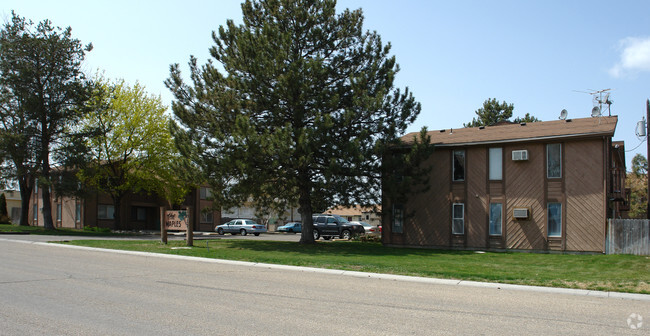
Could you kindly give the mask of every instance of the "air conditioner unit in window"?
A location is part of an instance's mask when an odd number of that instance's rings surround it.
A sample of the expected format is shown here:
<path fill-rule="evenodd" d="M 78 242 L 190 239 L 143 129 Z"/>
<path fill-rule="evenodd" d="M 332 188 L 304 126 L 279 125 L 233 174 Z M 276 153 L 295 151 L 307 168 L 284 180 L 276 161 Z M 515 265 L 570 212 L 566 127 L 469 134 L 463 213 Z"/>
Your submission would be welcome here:
<path fill-rule="evenodd" d="M 528 160 L 528 151 L 526 150 L 513 150 L 512 153 L 512 160 L 515 161 L 523 161 Z"/>
<path fill-rule="evenodd" d="M 527 208 L 514 208 L 513 211 L 513 217 L 516 219 L 528 219 L 529 217 L 529 209 Z"/>

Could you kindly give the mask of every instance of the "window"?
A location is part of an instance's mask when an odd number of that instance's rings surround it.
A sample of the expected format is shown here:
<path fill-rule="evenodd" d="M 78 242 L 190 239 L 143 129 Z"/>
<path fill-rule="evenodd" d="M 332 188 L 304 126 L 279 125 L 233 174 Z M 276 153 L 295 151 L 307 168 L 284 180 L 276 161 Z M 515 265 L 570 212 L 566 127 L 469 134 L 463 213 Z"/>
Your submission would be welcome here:
<path fill-rule="evenodd" d="M 548 203 L 548 212 L 547 216 L 548 218 L 548 237 L 562 237 L 562 208 L 561 203 Z"/>
<path fill-rule="evenodd" d="M 60 222 L 61 220 L 62 222 L 62 204 L 58 203 L 57 205 L 56 203 L 56 221 Z"/>
<path fill-rule="evenodd" d="M 21 215 L 21 208 L 17 207 L 12 207 L 11 210 L 11 218 L 14 223 L 20 223 Z"/>
<path fill-rule="evenodd" d="M 453 212 L 452 227 L 452 233 L 455 234 L 464 234 L 464 203 L 454 203 L 453 205 L 453 209 L 452 214 Z"/>
<path fill-rule="evenodd" d="M 81 203 L 79 202 L 76 203 L 75 212 L 75 218 L 76 222 L 81 222 Z"/>
<path fill-rule="evenodd" d="M 203 223 L 213 223 L 213 212 L 208 210 L 208 212 L 205 208 L 204 211 L 201 211 L 201 217 L 200 222 Z"/>
<path fill-rule="evenodd" d="M 137 221 L 146 221 L 147 219 L 147 208 L 143 207 L 132 207 L 131 214 L 132 220 Z"/>
<path fill-rule="evenodd" d="M 547 178 L 561 178 L 561 144 L 557 143 L 558 144 L 547 144 Z"/>
<path fill-rule="evenodd" d="M 394 233 L 403 233 L 403 209 L 402 205 L 394 205 L 393 207 L 393 211 L 392 232 Z"/>
<path fill-rule="evenodd" d="M 205 200 L 210 198 L 211 196 L 211 189 L 206 187 L 201 187 L 200 190 L 200 199 Z"/>
<path fill-rule="evenodd" d="M 503 207 L 501 203 L 490 203 L 489 226 L 489 235 L 502 235 L 502 217 L 503 219 L 502 212 Z"/>
<path fill-rule="evenodd" d="M 453 181 L 465 181 L 465 150 L 453 150 Z"/>
<path fill-rule="evenodd" d="M 114 219 L 114 205 L 100 204 L 98 206 L 98 219 Z"/>
<path fill-rule="evenodd" d="M 38 209 L 36 204 L 34 204 L 33 207 L 33 220 L 35 223 L 38 219 Z"/>
<path fill-rule="evenodd" d="M 489 180 L 502 180 L 502 148 L 489 148 Z"/>

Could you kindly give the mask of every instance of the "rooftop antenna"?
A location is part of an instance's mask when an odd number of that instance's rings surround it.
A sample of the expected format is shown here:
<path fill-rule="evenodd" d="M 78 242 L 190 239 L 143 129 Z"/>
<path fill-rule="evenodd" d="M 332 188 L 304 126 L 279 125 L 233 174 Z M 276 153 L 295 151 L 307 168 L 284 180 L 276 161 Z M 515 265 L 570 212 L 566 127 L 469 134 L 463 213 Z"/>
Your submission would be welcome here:
<path fill-rule="evenodd" d="M 559 119 L 564 120 L 566 120 L 568 116 L 568 111 L 566 109 L 562 109 L 562 110 L 560 114 Z"/>
<path fill-rule="evenodd" d="M 589 89 L 588 92 L 575 90 L 573 91 L 578 92 L 587 93 L 592 95 L 592 99 L 594 107 L 592 110 L 592 117 L 598 117 L 602 116 L 603 110 L 607 108 L 608 116 L 611 116 L 611 105 L 613 102 L 610 98 L 610 91 L 613 89 L 609 89 L 597 90 L 593 90 Z M 596 108 L 598 108 L 598 112 L 596 114 Z"/>

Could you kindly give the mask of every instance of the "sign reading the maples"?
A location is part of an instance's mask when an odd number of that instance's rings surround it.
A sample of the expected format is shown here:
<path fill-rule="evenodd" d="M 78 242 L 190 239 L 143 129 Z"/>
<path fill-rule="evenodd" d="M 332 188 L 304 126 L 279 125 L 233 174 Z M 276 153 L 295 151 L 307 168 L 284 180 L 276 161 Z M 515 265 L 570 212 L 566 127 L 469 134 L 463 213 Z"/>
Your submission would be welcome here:
<path fill-rule="evenodd" d="M 170 210 L 165 212 L 165 218 L 164 222 L 166 230 L 173 231 L 177 231 L 175 230 L 182 231 L 187 230 L 189 222 L 189 218 L 187 210 Z"/>

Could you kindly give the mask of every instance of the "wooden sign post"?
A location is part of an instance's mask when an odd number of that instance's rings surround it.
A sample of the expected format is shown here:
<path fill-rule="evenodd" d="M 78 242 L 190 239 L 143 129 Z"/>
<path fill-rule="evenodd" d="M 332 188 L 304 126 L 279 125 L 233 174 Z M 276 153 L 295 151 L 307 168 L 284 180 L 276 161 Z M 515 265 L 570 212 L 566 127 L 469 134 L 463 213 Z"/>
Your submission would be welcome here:
<path fill-rule="evenodd" d="M 193 246 L 193 233 L 192 226 L 190 220 L 190 213 L 189 208 L 185 210 L 173 210 L 161 211 L 161 215 L 163 215 L 161 223 L 161 241 L 166 244 L 167 242 L 167 231 L 186 231 L 187 246 Z"/>
<path fill-rule="evenodd" d="M 187 246 L 193 246 L 193 226 L 191 220 L 190 222 L 191 216 L 190 209 L 186 208 L 187 217 L 186 228 L 186 240 Z"/>
<path fill-rule="evenodd" d="M 160 207 L 160 223 L 161 239 L 161 243 L 166 244 L 167 244 L 167 231 L 165 223 L 165 212 L 164 207 Z"/>

